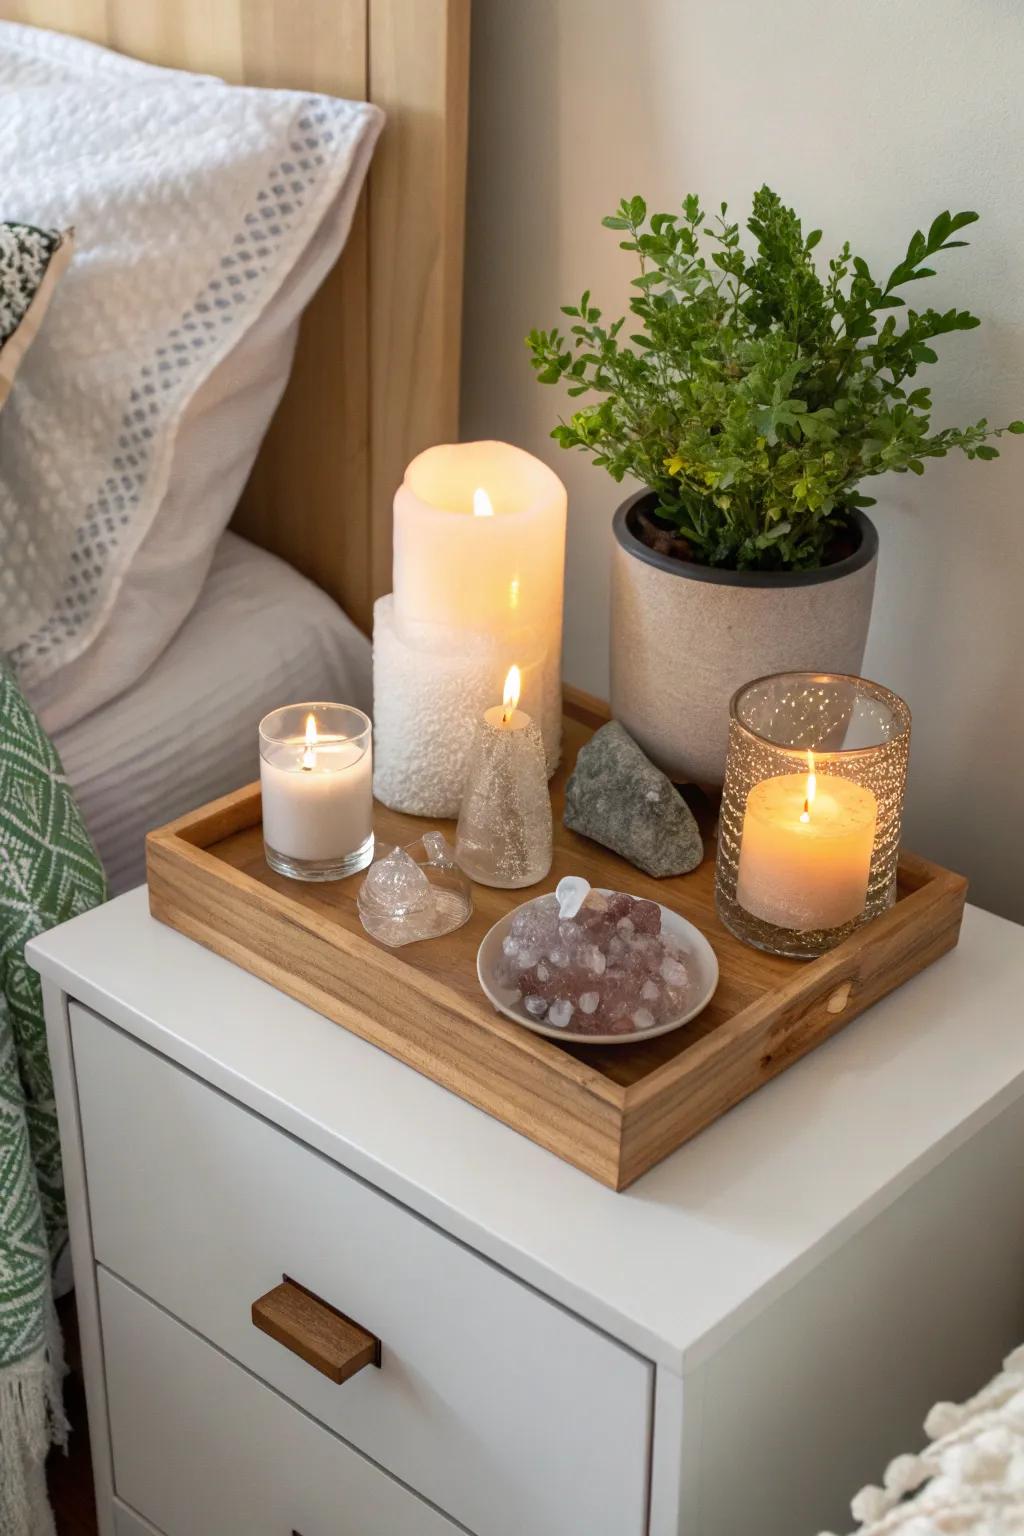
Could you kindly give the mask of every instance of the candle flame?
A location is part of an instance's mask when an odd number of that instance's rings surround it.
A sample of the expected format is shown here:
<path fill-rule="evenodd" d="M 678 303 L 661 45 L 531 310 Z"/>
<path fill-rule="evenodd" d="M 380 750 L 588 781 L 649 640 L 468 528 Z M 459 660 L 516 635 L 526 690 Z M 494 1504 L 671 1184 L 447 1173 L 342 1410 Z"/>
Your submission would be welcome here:
<path fill-rule="evenodd" d="M 503 708 L 502 723 L 509 723 L 518 705 L 521 689 L 521 674 L 518 666 L 513 664 L 510 668 L 505 680 L 503 695 Z"/>
<path fill-rule="evenodd" d="M 516 610 L 519 606 L 520 590 L 520 578 L 517 576 L 510 581 L 509 596 L 509 605 L 512 610 Z"/>
<path fill-rule="evenodd" d="M 807 754 L 808 773 L 806 791 L 803 811 L 800 816 L 800 821 L 805 824 L 810 822 L 810 811 L 816 796 L 816 776 L 813 752 L 808 749 Z"/>
<path fill-rule="evenodd" d="M 494 508 L 488 493 L 481 487 L 474 489 L 472 501 L 474 517 L 490 517 L 494 515 Z"/>
<path fill-rule="evenodd" d="M 311 713 L 307 715 L 305 726 L 305 746 L 301 761 L 301 767 L 306 770 L 312 770 L 316 765 L 316 748 L 318 740 L 318 734 L 314 715 Z"/>

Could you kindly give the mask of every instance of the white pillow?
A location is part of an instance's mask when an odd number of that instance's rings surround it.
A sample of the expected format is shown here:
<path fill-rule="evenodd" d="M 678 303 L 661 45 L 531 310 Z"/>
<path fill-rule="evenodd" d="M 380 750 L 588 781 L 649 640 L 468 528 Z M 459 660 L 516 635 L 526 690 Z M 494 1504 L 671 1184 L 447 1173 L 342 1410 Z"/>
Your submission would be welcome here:
<path fill-rule="evenodd" d="M 342 250 L 382 117 L 370 104 L 244 87 L 149 66 L 66 36 L 0 22 L 0 153 L 4 170 L 0 216 L 76 227 L 76 255 L 0 421 L 0 562 L 19 549 L 19 602 L 3 605 L 0 645 L 12 650 L 21 678 L 47 729 L 62 729 L 129 687 L 158 656 L 191 610 L 287 378 L 301 311 Z"/>
<path fill-rule="evenodd" d="M 79 721 L 132 686 L 162 654 L 196 604 L 222 534 L 232 516 L 263 437 L 288 379 L 302 311 L 342 250 L 346 233 L 336 208 L 331 211 L 277 294 L 229 353 L 192 396 L 178 429 L 168 484 L 157 514 L 123 575 L 107 617 L 86 650 L 26 690 L 44 728 L 51 734 Z"/>

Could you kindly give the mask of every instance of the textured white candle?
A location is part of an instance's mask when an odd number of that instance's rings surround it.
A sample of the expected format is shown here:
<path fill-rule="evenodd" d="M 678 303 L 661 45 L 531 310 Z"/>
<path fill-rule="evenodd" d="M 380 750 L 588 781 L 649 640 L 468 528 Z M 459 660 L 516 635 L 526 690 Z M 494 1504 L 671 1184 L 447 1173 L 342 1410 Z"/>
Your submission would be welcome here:
<path fill-rule="evenodd" d="M 424 626 L 489 635 L 507 642 L 513 654 L 560 653 L 566 512 L 566 489 L 548 467 L 520 449 L 496 441 L 431 447 L 411 462 L 394 501 L 394 610 L 401 637 L 416 640 Z"/>
<path fill-rule="evenodd" d="M 451 648 L 433 649 L 404 642 L 398 634 L 392 594 L 377 600 L 374 612 L 374 792 L 381 803 L 410 814 L 450 818 L 458 816 L 468 761 L 479 719 L 490 702 L 498 695 L 511 658 L 523 653 L 487 638 L 451 632 Z M 542 731 L 549 776 L 558 765 L 561 732 L 562 702 L 558 668 L 534 662 L 523 665 L 523 703 Z"/>
<path fill-rule="evenodd" d="M 430 448 L 413 460 L 394 500 L 394 593 L 376 602 L 374 620 L 374 721 L 376 750 L 375 793 L 385 805 L 413 814 L 450 817 L 458 814 L 470 749 L 481 713 L 499 688 L 512 659 L 523 668 L 523 702 L 542 733 L 549 776 L 557 768 L 561 747 L 561 659 L 566 497 L 564 486 L 547 466 L 521 450 L 504 443 L 487 441 Z"/>
<path fill-rule="evenodd" d="M 754 916 L 783 928 L 807 931 L 837 927 L 858 917 L 865 906 L 878 803 L 871 790 L 838 776 L 819 777 L 808 804 L 809 775 L 795 773 L 773 777 L 756 784 L 748 796 L 743 823 L 736 892 L 737 902 Z"/>
<path fill-rule="evenodd" d="M 326 739 L 317 743 L 310 766 L 302 766 L 307 754 L 304 739 L 297 738 L 273 745 L 261 759 L 262 808 L 264 839 L 271 849 L 289 859 L 308 861 L 340 860 L 357 851 L 372 833 L 372 747 L 344 740 Z"/>

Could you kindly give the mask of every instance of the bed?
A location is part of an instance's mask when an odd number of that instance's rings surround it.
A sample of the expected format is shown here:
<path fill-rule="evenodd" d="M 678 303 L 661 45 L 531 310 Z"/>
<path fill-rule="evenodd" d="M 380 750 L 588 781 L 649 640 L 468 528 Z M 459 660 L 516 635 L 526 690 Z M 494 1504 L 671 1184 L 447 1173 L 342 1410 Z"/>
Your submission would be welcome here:
<path fill-rule="evenodd" d="M 456 437 L 468 60 L 468 0 L 204 0 L 0 0 L 0 19 L 71 33 L 151 64 L 218 76 L 231 82 L 315 92 L 381 105 L 388 115 L 340 259 L 303 314 L 290 379 L 198 597 L 184 621 L 138 678 L 73 723 L 47 720 L 116 893 L 142 880 L 145 830 L 256 775 L 256 723 L 265 710 L 292 698 L 339 697 L 367 708 L 370 696 L 368 639 L 374 599 L 391 586 L 391 499 L 408 460 L 427 444 Z"/>
<path fill-rule="evenodd" d="M 144 879 L 144 837 L 148 830 L 258 775 L 256 727 L 270 705 L 295 698 L 341 698 L 369 712 L 371 700 L 370 660 L 367 639 L 326 593 L 281 560 L 230 531 L 222 537 L 198 602 L 181 629 L 140 681 L 54 738 L 113 892 L 127 890 Z"/>

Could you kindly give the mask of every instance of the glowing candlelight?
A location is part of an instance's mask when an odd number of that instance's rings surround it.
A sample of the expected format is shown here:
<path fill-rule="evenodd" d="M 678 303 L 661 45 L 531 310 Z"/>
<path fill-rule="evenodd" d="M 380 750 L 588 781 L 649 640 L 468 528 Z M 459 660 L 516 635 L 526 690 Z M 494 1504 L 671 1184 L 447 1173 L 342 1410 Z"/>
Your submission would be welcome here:
<path fill-rule="evenodd" d="M 504 683 L 502 724 L 506 726 L 510 723 L 519 703 L 521 688 L 521 674 L 518 666 L 512 665 L 509 670 Z"/>
<path fill-rule="evenodd" d="M 313 770 L 316 766 L 316 748 L 318 736 L 314 714 L 311 713 L 307 715 L 305 726 L 304 749 L 302 754 L 301 765 L 304 770 Z"/>
<path fill-rule="evenodd" d="M 473 491 L 472 502 L 473 515 L 477 517 L 494 517 L 493 505 L 487 492 L 483 487 L 478 487 Z"/>
<path fill-rule="evenodd" d="M 502 704 L 493 706 L 485 711 L 483 719 L 486 724 L 506 732 L 521 731 L 533 725 L 532 717 L 518 707 L 522 685 L 522 673 L 519 665 L 511 665 L 507 673 L 504 684 Z"/>
<path fill-rule="evenodd" d="M 807 753 L 808 763 L 808 771 L 806 791 L 803 810 L 800 819 L 805 824 L 810 822 L 810 811 L 816 797 L 817 781 L 815 770 L 813 753 L 809 748 Z"/>
<path fill-rule="evenodd" d="M 737 902 L 754 916 L 783 928 L 805 931 L 838 927 L 860 916 L 866 902 L 878 804 L 872 790 L 831 773 L 820 782 L 813 753 L 807 752 L 807 772 L 773 776 L 755 785 L 748 795 L 743 823 L 736 891 Z"/>

